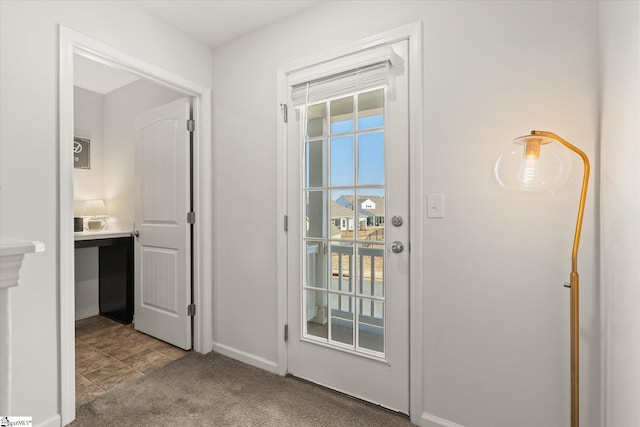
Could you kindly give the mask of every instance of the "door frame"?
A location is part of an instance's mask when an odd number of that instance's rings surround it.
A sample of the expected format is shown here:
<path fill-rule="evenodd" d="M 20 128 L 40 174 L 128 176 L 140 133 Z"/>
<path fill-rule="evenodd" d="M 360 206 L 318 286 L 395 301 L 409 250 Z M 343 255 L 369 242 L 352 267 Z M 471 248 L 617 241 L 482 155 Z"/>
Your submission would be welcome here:
<path fill-rule="evenodd" d="M 409 41 L 409 173 L 410 221 L 409 240 L 410 244 L 409 311 L 409 372 L 409 409 L 411 420 L 414 424 L 420 424 L 423 411 L 423 374 L 422 370 L 423 354 L 423 269 L 421 260 L 423 259 L 423 220 L 425 216 L 423 189 L 423 97 L 422 22 L 416 22 L 366 38 L 362 40 L 278 67 L 278 111 L 279 125 L 277 131 L 278 140 L 277 159 L 277 231 L 277 302 L 278 374 L 285 375 L 288 370 L 287 345 L 285 341 L 285 326 L 287 322 L 287 302 L 288 298 L 287 281 L 287 233 L 283 224 L 287 215 L 287 123 L 282 119 L 283 115 L 282 106 L 287 103 L 288 75 L 308 67 L 371 48 L 404 40 Z"/>
<path fill-rule="evenodd" d="M 75 419 L 75 324 L 74 303 L 75 293 L 73 211 L 73 177 L 72 144 L 64 142 L 72 141 L 74 136 L 73 117 L 74 106 L 73 81 L 74 54 L 79 54 L 101 63 L 128 71 L 157 84 L 193 98 L 193 117 L 195 121 L 193 152 L 193 205 L 197 220 L 193 227 L 193 301 L 198 307 L 197 315 L 193 319 L 193 347 L 196 352 L 207 353 L 213 349 L 212 329 L 212 287 L 206 285 L 212 283 L 212 264 L 206 260 L 212 260 L 212 163 L 211 124 L 212 118 L 211 89 L 184 78 L 61 25 L 59 29 L 59 155 L 58 210 L 59 254 L 59 298 L 60 398 L 62 425 L 66 425 Z"/>

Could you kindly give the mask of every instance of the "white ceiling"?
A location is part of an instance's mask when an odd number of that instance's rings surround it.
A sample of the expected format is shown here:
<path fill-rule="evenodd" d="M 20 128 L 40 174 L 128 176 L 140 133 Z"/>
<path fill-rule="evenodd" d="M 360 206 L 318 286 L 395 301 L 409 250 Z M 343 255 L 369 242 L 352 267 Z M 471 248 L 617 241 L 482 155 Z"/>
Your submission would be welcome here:
<path fill-rule="evenodd" d="M 210 47 L 214 48 L 268 24 L 279 20 L 317 4 L 318 0 L 311 1 L 307 0 L 195 0 L 130 0 L 135 4 L 182 32 Z M 101 94 L 105 94 L 134 81 L 140 78 L 125 71 L 112 68 L 75 54 L 74 67 L 74 85 Z"/>
<path fill-rule="evenodd" d="M 214 48 L 263 26 L 308 8 L 320 2 L 319 1 L 295 0 L 276 1 L 270 0 L 138 0 L 131 0 L 137 5 L 166 22 L 177 29 L 210 47 Z"/>

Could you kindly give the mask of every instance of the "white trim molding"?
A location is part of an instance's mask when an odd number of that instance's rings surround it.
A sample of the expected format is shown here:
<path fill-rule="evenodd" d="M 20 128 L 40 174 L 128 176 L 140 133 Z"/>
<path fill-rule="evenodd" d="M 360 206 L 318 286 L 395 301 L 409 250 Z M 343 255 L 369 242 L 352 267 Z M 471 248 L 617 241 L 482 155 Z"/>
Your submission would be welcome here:
<path fill-rule="evenodd" d="M 13 332 L 12 323 L 12 310 L 9 289 L 20 285 L 20 272 L 25 255 L 31 253 L 43 252 L 45 248 L 44 243 L 38 241 L 30 242 L 23 242 L 19 240 L 3 240 L 0 246 L 0 377 L 2 381 L 0 385 L 0 415 L 12 415 L 11 399 L 12 393 L 12 356 L 11 352 Z"/>
<path fill-rule="evenodd" d="M 0 246 L 0 289 L 4 289 L 17 286 L 19 283 L 19 274 L 25 255 L 29 253 L 42 252 L 46 249 L 44 243 L 37 241 L 32 242 L 10 241 L 3 240 Z"/>
<path fill-rule="evenodd" d="M 426 413 L 422 413 L 421 422 L 422 427 L 464 427 L 464 426 L 448 420 Z"/>
<path fill-rule="evenodd" d="M 426 420 L 423 416 L 423 375 L 422 371 L 423 351 L 423 294 L 422 290 L 423 276 L 423 242 L 422 244 L 424 210 L 423 197 L 423 71 L 422 22 L 416 22 L 351 43 L 332 50 L 286 64 L 278 68 L 278 106 L 286 104 L 287 98 L 288 74 L 341 57 L 403 40 L 409 40 L 409 113 L 410 189 L 410 237 L 411 247 L 410 260 L 411 264 L 410 281 L 410 411 L 411 421 L 415 424 L 421 424 Z M 277 372 L 281 375 L 287 374 L 287 345 L 284 340 L 284 326 L 287 322 L 287 238 L 281 222 L 287 213 L 287 201 L 286 186 L 287 182 L 286 125 L 281 119 L 279 110 L 277 173 L 278 186 L 277 201 L 278 235 L 277 244 L 278 356 Z"/>
<path fill-rule="evenodd" d="M 212 209 L 213 205 L 211 124 L 212 120 L 211 89 L 186 79 L 61 25 L 59 31 L 59 209 L 58 218 L 60 309 L 60 374 L 61 424 L 66 425 L 75 419 L 75 400 L 74 261 L 72 145 L 64 142 L 73 140 L 73 60 L 75 53 L 107 65 L 125 70 L 158 84 L 193 98 L 193 116 L 195 121 L 194 142 L 194 207 L 198 220 L 194 226 L 193 254 L 194 266 L 193 278 L 194 282 L 193 298 L 198 307 L 197 315 L 194 319 L 193 338 L 194 351 L 207 353 L 213 350 L 212 279 Z"/>
<path fill-rule="evenodd" d="M 258 368 L 275 374 L 280 375 L 278 363 L 263 358 L 226 345 L 214 342 L 213 347 L 213 351 L 220 354 Z"/>
<path fill-rule="evenodd" d="M 60 415 L 57 414 L 45 420 L 38 424 L 34 424 L 38 427 L 57 427 L 61 426 L 61 419 Z"/>

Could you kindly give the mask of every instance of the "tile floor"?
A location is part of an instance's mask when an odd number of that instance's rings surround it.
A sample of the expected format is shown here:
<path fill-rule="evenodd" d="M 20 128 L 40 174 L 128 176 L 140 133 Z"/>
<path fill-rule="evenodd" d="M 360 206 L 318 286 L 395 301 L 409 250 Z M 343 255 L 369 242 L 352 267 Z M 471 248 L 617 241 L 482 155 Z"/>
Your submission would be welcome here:
<path fill-rule="evenodd" d="M 188 352 L 135 330 L 133 324 L 123 325 L 102 316 L 94 316 L 89 318 L 76 321 L 75 327 L 76 333 L 76 405 L 79 406 L 90 401 L 124 383 L 132 381 L 185 355 Z"/>

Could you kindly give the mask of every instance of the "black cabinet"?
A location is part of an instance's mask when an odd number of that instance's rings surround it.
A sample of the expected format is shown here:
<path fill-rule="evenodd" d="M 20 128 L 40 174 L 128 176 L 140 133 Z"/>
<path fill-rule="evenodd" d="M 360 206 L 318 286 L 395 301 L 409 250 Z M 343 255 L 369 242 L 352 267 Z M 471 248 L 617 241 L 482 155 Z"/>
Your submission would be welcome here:
<path fill-rule="evenodd" d="M 100 314 L 124 324 L 132 323 L 134 311 L 133 307 L 134 299 L 133 289 L 134 275 L 134 268 L 133 237 L 100 238 L 75 241 L 75 248 L 98 247 L 99 255 L 99 310 Z"/>

